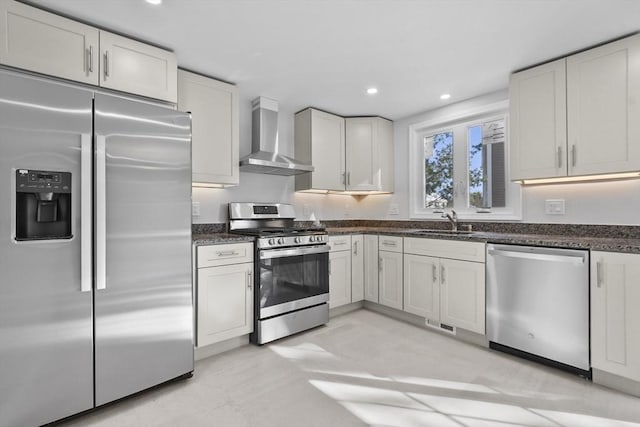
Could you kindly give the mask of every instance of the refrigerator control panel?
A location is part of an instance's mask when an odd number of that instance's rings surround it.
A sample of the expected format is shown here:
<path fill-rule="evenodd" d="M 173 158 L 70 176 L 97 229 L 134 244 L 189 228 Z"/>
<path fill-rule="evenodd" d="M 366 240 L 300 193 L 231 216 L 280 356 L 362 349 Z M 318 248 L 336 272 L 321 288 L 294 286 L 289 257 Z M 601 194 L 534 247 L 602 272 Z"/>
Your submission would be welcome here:
<path fill-rule="evenodd" d="M 71 173 L 67 172 L 59 172 L 35 170 L 19 169 L 16 172 L 16 192 L 30 192 L 28 193 L 38 192 L 71 193 Z"/>

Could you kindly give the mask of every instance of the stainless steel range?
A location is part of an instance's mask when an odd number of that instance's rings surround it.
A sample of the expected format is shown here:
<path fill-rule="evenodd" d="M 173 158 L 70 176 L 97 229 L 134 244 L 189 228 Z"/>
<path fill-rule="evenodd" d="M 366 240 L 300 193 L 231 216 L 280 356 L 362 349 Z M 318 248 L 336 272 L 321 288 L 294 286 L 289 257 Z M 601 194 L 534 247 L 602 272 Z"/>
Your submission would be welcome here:
<path fill-rule="evenodd" d="M 320 228 L 294 228 L 295 211 L 292 205 L 285 204 L 245 203 L 229 203 L 229 231 L 235 233 L 256 236 L 255 271 L 254 278 L 256 291 L 255 296 L 254 331 L 251 335 L 251 343 L 262 344 L 324 324 L 329 320 L 329 254 L 328 237 L 326 231 Z"/>

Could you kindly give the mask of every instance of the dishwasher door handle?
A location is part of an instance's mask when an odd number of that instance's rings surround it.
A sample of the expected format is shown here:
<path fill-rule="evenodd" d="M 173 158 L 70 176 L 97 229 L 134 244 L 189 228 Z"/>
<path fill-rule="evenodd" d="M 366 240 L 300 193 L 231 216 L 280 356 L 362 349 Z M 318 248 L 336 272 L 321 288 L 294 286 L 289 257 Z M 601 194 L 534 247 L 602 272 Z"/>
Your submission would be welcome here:
<path fill-rule="evenodd" d="M 585 255 L 581 254 L 577 254 L 573 255 L 567 254 L 538 253 L 534 252 L 524 252 L 513 250 L 489 249 L 487 251 L 488 255 L 516 258 L 535 260 L 557 262 L 569 262 L 581 264 L 585 262 Z"/>

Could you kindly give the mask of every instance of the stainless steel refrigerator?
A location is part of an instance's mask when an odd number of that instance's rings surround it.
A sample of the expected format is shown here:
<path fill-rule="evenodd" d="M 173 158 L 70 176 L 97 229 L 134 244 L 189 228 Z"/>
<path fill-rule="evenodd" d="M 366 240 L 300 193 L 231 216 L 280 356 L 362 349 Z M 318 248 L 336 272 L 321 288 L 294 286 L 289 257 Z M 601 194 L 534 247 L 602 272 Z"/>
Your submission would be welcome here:
<path fill-rule="evenodd" d="M 51 422 L 118 399 L 175 378 L 189 375 L 193 370 L 193 314 L 191 274 L 191 133 L 189 116 L 167 107 L 0 69 L 0 426 L 29 426 Z"/>

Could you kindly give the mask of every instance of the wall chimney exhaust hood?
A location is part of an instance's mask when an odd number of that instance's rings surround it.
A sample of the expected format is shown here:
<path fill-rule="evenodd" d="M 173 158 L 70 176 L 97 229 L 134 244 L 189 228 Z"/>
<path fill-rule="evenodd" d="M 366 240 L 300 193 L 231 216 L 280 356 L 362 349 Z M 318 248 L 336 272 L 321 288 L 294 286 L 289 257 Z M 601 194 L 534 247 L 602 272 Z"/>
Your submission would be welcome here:
<path fill-rule="evenodd" d="M 302 163 L 279 153 L 278 126 L 278 101 L 263 97 L 258 97 L 252 103 L 252 152 L 240 160 L 240 170 L 246 172 L 288 176 L 311 172 L 315 169 L 312 165 Z"/>

